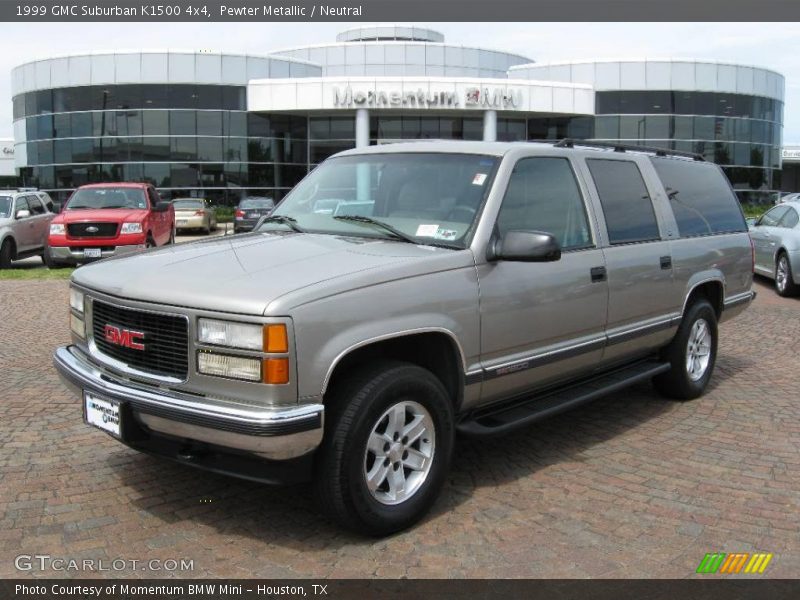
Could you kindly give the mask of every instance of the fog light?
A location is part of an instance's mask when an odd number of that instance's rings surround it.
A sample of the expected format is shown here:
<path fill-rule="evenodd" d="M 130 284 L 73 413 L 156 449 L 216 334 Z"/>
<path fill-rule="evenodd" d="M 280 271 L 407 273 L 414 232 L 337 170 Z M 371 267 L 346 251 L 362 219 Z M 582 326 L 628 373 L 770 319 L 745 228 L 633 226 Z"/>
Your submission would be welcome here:
<path fill-rule="evenodd" d="M 82 339 L 85 339 L 85 322 L 73 313 L 70 313 L 70 327 L 72 332 L 76 335 Z"/>
<path fill-rule="evenodd" d="M 273 358 L 264 360 L 264 383 L 271 384 L 286 384 L 289 380 L 289 363 L 287 358 Z"/>
<path fill-rule="evenodd" d="M 261 381 L 261 361 L 257 359 L 224 355 L 206 352 L 198 353 L 198 371 L 203 374 L 221 377 L 251 381 Z"/>

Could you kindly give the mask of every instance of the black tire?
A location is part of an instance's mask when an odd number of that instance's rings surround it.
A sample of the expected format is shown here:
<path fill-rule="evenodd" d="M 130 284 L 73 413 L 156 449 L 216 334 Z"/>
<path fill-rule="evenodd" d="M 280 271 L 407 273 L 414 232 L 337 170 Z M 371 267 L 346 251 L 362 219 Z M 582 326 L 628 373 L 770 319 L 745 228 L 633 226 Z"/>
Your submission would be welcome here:
<path fill-rule="evenodd" d="M 168 240 L 167 245 L 174 245 L 175 243 L 176 233 L 176 229 L 174 225 L 173 226 L 171 230 L 170 235 L 170 236 Z"/>
<path fill-rule="evenodd" d="M 776 292 L 779 296 L 786 297 L 791 297 L 797 295 L 799 287 L 794 281 L 791 264 L 786 253 L 781 250 L 776 258 L 774 283 Z M 781 269 L 785 275 L 781 279 Z"/>
<path fill-rule="evenodd" d="M 155 240 L 153 239 L 151 234 L 149 232 L 146 238 L 146 242 L 145 245 L 146 249 L 155 248 L 156 246 Z"/>
<path fill-rule="evenodd" d="M 13 241 L 9 239 L 3 240 L 2 246 L 0 246 L 0 269 L 10 268 L 13 258 L 14 252 L 13 245 Z"/>
<path fill-rule="evenodd" d="M 656 389 L 665 396 L 679 400 L 691 400 L 703 394 L 713 373 L 717 355 L 718 335 L 716 314 L 711 304 L 704 297 L 694 301 L 687 309 L 675 337 L 663 353 L 663 358 L 670 363 L 672 369 L 652 379 Z M 696 348 L 696 326 L 701 320 L 705 321 L 710 337 L 707 345 L 708 353 L 708 362 L 702 372 L 697 371 L 694 378 L 689 371 L 690 336 L 694 338 L 693 343 Z"/>
<path fill-rule="evenodd" d="M 340 384 L 327 401 L 325 436 L 315 458 L 314 486 L 316 498 L 323 512 L 342 526 L 364 535 L 383 536 L 408 528 L 422 518 L 434 503 L 445 480 L 452 454 L 455 428 L 452 404 L 443 385 L 432 373 L 418 366 L 398 361 L 383 361 L 365 368 Z M 366 442 L 383 421 L 380 416 L 407 400 L 424 408 L 432 424 L 433 436 L 425 433 L 408 445 L 433 442 L 434 447 L 426 475 L 407 499 L 392 505 L 380 501 L 367 487 L 366 472 L 370 458 Z M 394 442 L 392 452 L 400 452 L 404 463 L 409 452 L 402 451 L 407 438 Z M 386 487 L 391 477 L 390 470 L 398 471 L 399 462 L 393 464 L 385 457 Z M 410 472 L 412 477 L 418 475 L 402 466 L 403 482 Z M 377 457 L 372 458 L 372 467 L 378 464 Z"/>

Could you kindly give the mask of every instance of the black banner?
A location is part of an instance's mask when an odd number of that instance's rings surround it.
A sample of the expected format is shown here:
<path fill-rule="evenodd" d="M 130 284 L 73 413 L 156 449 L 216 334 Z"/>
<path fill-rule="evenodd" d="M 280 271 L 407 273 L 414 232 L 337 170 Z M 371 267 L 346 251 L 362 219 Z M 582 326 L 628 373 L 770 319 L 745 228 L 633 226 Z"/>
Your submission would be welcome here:
<path fill-rule="evenodd" d="M 769 21 L 800 21 L 800 3 L 789 0 L 484 0 L 329 0 L 319 3 L 307 0 L 287 0 L 279 2 L 268 0 L 168 0 L 164 1 L 98 0 L 77 3 L 54 0 L 0 0 L 0 21 L 39 22 L 149 22 L 172 21 L 221 22 L 273 22 L 280 21 L 313 22 L 353 21 L 370 22 L 383 21 L 424 22 L 523 21 L 605 22 L 620 21 L 712 21 L 716 22 Z"/>
<path fill-rule="evenodd" d="M 800 580 L 771 580 L 710 577 L 705 579 L 683 580 L 367 580 L 183 580 L 170 579 L 150 580 L 0 580 L 0 597 L 4 600 L 130 600 L 148 598 L 176 600 L 201 600 L 205 599 L 252 600 L 260 598 L 347 600 L 369 600 L 376 599 L 403 600 L 434 599 L 438 600 L 459 599 L 480 600 L 484 599 L 601 600 L 674 600 L 678 598 L 688 600 L 795 599 L 800 597 Z"/>

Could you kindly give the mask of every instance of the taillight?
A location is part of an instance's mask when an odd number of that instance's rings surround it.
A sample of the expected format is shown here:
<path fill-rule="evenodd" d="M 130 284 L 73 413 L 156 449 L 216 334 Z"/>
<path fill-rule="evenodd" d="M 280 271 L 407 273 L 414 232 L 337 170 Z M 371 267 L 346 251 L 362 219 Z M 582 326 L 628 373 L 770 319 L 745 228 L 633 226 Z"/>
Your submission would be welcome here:
<path fill-rule="evenodd" d="M 206 213 L 206 211 L 202 209 L 198 210 L 193 214 L 196 216 L 204 216 Z"/>
<path fill-rule="evenodd" d="M 750 243 L 751 253 L 751 270 L 754 274 L 755 270 L 755 250 L 754 243 L 752 238 L 748 233 L 748 238 Z"/>
<path fill-rule="evenodd" d="M 245 215 L 244 211 L 237 209 L 235 212 L 235 216 L 241 218 L 243 218 Z"/>

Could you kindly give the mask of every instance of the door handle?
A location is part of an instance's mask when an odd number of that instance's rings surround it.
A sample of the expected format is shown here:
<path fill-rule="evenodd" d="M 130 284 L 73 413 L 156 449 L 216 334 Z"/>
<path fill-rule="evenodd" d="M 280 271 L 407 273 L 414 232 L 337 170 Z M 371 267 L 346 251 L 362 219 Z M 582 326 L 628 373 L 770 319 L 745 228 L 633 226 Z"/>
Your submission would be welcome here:
<path fill-rule="evenodd" d="M 599 267 L 595 267 L 590 269 L 591 281 L 594 282 L 599 282 L 606 281 L 607 277 L 607 272 L 606 267 L 603 266 Z"/>
<path fill-rule="evenodd" d="M 660 268 L 663 270 L 667 270 L 672 268 L 672 260 L 671 256 L 661 256 L 660 259 Z"/>

